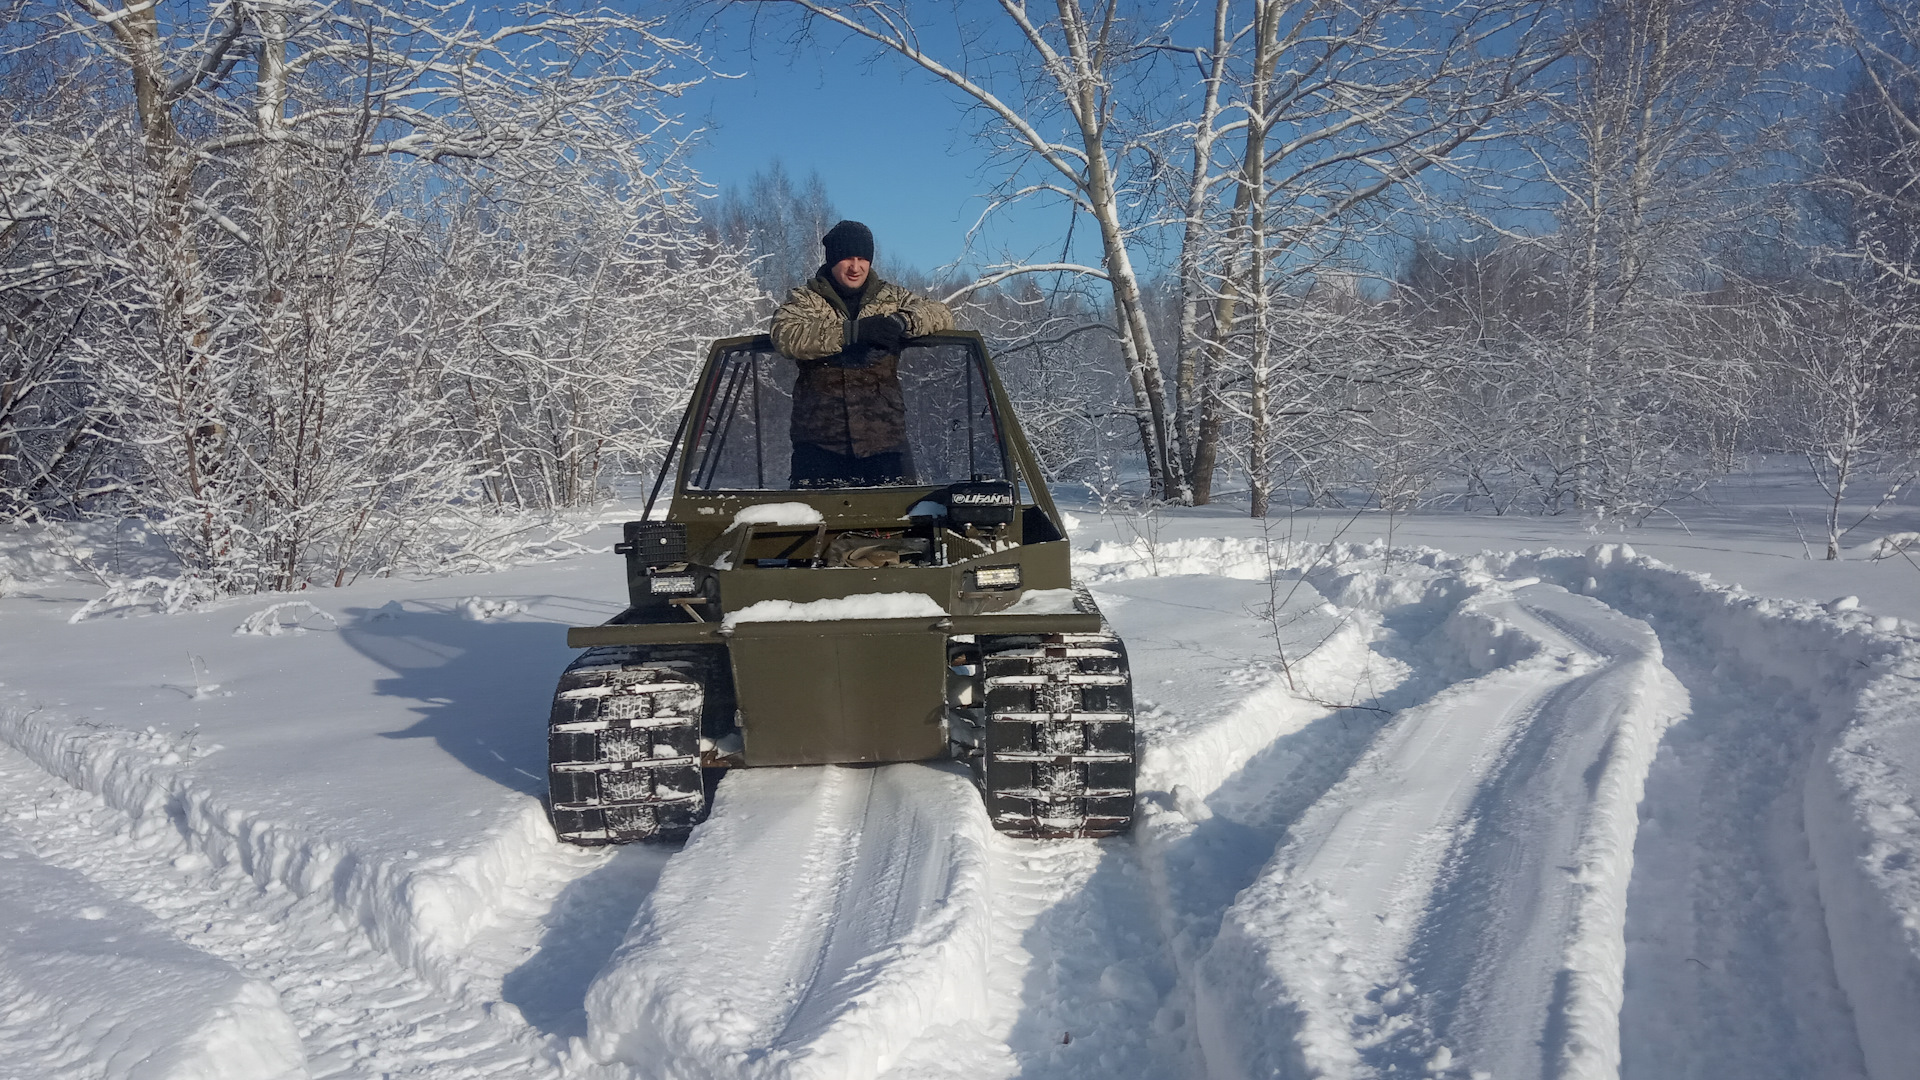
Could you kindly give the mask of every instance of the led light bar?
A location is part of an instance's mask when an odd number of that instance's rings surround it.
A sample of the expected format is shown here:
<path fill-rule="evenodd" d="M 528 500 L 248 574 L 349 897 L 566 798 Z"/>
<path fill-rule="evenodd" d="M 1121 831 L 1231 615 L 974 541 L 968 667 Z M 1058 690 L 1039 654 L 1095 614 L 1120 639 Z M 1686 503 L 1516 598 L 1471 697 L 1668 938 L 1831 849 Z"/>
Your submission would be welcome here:
<path fill-rule="evenodd" d="M 1006 589 L 1019 588 L 1021 581 L 1021 571 L 1019 566 L 986 567 L 975 569 L 974 576 L 976 587 L 982 589 Z"/>
<path fill-rule="evenodd" d="M 695 592 L 696 584 L 694 576 L 685 574 L 657 574 L 650 578 L 650 592 L 655 595 L 687 595 Z"/>

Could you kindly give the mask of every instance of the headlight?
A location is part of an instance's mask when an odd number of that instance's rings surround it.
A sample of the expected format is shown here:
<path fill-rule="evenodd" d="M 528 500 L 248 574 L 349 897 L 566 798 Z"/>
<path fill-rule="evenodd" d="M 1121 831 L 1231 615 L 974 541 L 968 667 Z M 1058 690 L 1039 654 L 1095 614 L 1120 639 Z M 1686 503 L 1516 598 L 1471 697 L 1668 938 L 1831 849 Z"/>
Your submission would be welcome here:
<path fill-rule="evenodd" d="M 1010 589 L 1019 587 L 1021 582 L 1020 566 L 982 567 L 974 571 L 975 586 L 980 589 Z"/>
<path fill-rule="evenodd" d="M 661 574 L 650 577 L 650 592 L 655 595 L 688 595 L 695 592 L 696 582 L 693 575 L 681 574 Z"/>

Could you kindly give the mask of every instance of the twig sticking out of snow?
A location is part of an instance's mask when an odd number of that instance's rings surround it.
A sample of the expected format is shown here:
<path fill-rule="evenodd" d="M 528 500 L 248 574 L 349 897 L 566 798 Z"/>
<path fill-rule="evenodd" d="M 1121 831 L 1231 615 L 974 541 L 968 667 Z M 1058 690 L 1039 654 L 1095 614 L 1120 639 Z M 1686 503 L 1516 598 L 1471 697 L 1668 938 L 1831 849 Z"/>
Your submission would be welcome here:
<path fill-rule="evenodd" d="M 280 636 L 285 633 L 304 634 L 307 628 L 304 624 L 308 617 L 321 618 L 337 626 L 339 622 L 333 615 L 309 602 L 301 600 L 276 603 L 249 615 L 234 631 L 234 636 Z M 289 621 L 282 622 L 281 612 L 299 611 L 304 608 L 304 614 L 297 615 Z"/>
<path fill-rule="evenodd" d="M 201 656 L 189 653 L 189 658 L 194 684 L 192 688 L 182 686 L 175 684 L 162 684 L 164 689 L 171 689 L 185 694 L 189 699 L 198 701 L 218 697 L 232 697 L 232 691 L 221 691 L 221 684 L 208 682 L 209 672 Z"/>
<path fill-rule="evenodd" d="M 195 606 L 214 597 L 213 591 L 198 579 L 189 577 L 169 578 L 148 576 L 139 578 L 109 581 L 106 593 L 86 603 L 67 620 L 71 624 L 76 624 L 96 614 L 120 608 L 128 608 L 151 602 L 159 609 L 169 614 Z M 148 601 L 149 593 L 158 593 L 156 600 Z"/>

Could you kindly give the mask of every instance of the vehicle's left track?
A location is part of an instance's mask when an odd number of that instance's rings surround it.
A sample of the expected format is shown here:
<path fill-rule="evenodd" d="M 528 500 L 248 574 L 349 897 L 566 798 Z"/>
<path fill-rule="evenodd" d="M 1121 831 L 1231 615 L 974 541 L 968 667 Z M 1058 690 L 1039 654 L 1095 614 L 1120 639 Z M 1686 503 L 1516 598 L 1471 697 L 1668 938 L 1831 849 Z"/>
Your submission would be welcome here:
<path fill-rule="evenodd" d="M 710 650 L 697 647 L 606 646 L 586 650 L 564 671 L 554 696 L 549 725 L 549 812 L 558 836 L 567 842 L 589 846 L 651 839 L 682 840 L 707 813 L 700 749 L 702 718 L 708 706 L 715 663 Z"/>

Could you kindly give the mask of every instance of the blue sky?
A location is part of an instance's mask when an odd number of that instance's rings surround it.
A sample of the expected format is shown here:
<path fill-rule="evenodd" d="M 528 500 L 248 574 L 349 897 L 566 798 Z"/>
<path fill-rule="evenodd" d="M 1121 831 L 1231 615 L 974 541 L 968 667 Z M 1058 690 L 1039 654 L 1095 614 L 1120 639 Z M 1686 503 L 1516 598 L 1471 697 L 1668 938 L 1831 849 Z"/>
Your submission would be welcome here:
<path fill-rule="evenodd" d="M 740 183 L 778 158 L 797 181 L 817 170 L 838 212 L 872 226 L 878 240 L 881 266 L 911 266 L 928 272 L 960 257 L 966 234 L 987 204 L 979 196 L 1001 177 L 969 132 L 979 123 L 962 98 L 919 69 L 823 30 L 814 48 L 797 54 L 785 43 L 786 20 L 764 16 L 757 40 L 748 35 L 748 12 L 723 13 L 701 38 L 718 70 L 741 78 L 713 78 L 688 93 L 678 106 L 688 126 L 706 129 L 692 163 L 717 189 Z M 1023 252 L 1046 250 L 1056 259 L 1068 225 L 1067 211 L 1056 203 L 1044 209 L 1016 210 L 1002 221 L 971 260 L 976 266 L 1003 244 L 1018 244 Z"/>
<path fill-rule="evenodd" d="M 989 158 L 989 148 L 976 134 L 989 120 L 970 99 L 908 62 L 828 25 L 817 29 L 809 47 L 796 50 L 790 43 L 794 21 L 783 6 L 742 4 L 700 9 L 678 32 L 700 41 L 717 70 L 735 78 L 710 78 L 677 104 L 687 127 L 704 129 L 692 161 L 705 179 L 719 189 L 741 184 L 778 158 L 796 182 L 817 171 L 840 215 L 866 222 L 876 232 L 883 274 L 906 265 L 928 272 L 961 258 L 967 233 L 988 204 L 982 195 L 1005 177 L 1006 160 Z M 965 259 L 970 270 L 1012 257 L 1042 261 L 1099 262 L 1097 233 L 1089 220 L 1074 225 L 1068 254 L 1070 215 L 1060 199 L 1048 199 L 999 210 Z M 915 5 L 920 40 L 929 53 L 950 61 L 960 53 L 955 19 L 973 15 L 971 32 L 988 35 L 1010 33 L 996 12 L 982 13 L 965 3 Z M 1005 93 L 1017 71 L 1005 60 L 993 72 L 981 69 L 982 48 L 969 72 Z M 1137 266 L 1150 274 L 1169 258 L 1144 243 L 1132 252 Z M 1210 28 L 1180 25 L 1172 35 L 1180 44 Z M 1168 89 L 1189 81 L 1182 59 Z M 1025 56 L 1017 45 L 1007 55 Z"/>

